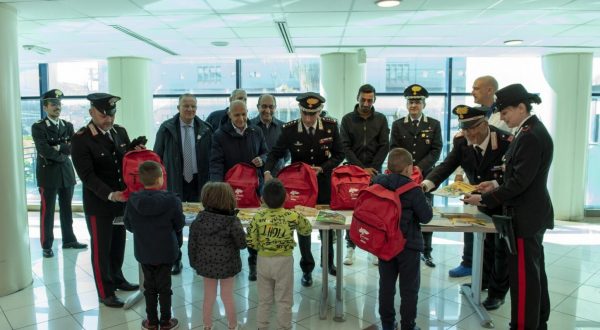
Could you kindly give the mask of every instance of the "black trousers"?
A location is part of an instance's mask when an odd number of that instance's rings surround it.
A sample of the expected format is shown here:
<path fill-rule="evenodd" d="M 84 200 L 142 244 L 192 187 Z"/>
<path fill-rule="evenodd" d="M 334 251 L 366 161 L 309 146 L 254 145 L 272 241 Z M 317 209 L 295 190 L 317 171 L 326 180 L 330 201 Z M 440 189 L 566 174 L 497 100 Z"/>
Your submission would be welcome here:
<path fill-rule="evenodd" d="M 54 225 L 54 218 L 56 199 L 58 195 L 60 211 L 60 221 L 63 244 L 77 241 L 72 227 L 73 221 L 71 207 L 71 203 L 74 190 L 74 186 L 59 188 L 48 188 L 40 187 L 39 190 L 41 199 L 40 218 L 40 238 L 42 249 L 48 249 L 52 248 L 54 237 L 53 233 Z"/>
<path fill-rule="evenodd" d="M 345 241 L 346 239 L 346 247 L 349 248 L 356 248 L 356 247 L 355 243 L 351 240 L 350 235 L 350 234 L 349 230 L 346 230 Z"/>
<path fill-rule="evenodd" d="M 424 249 L 423 253 L 428 256 L 430 256 L 432 251 L 432 240 L 433 232 L 422 232 L 422 235 L 424 243 Z M 433 195 L 430 193 L 425 193 L 425 196 L 427 201 L 430 206 L 433 206 Z"/>
<path fill-rule="evenodd" d="M 160 323 L 167 322 L 171 319 L 171 298 L 172 294 L 171 285 L 171 264 L 150 265 L 146 264 L 141 264 L 144 276 L 144 292 L 146 307 L 147 318 L 152 325 L 157 325 L 159 321 L 157 310 L 158 304 L 160 304 Z"/>
<path fill-rule="evenodd" d="M 420 286 L 420 252 L 415 250 L 405 249 L 395 257 L 389 261 L 385 261 L 380 258 L 378 264 L 380 277 L 379 282 L 379 313 L 383 329 L 393 329 L 396 313 L 394 305 L 394 301 L 396 292 L 396 283 L 399 278 L 399 286 L 401 302 L 400 307 L 401 325 L 400 329 L 414 329 L 417 310 L 418 294 Z"/>
<path fill-rule="evenodd" d="M 118 285 L 126 282 L 122 272 L 122 268 L 124 257 L 126 233 L 124 225 L 112 225 L 114 217 L 110 216 L 103 216 L 85 215 L 86 221 L 91 240 L 91 259 L 98 296 L 103 299 L 113 295 Z"/>
<path fill-rule="evenodd" d="M 517 255 L 508 254 L 508 263 L 510 282 L 511 308 L 511 317 L 510 328 L 519 330 L 528 329 L 547 329 L 547 323 L 550 313 L 550 303 L 547 278 L 545 270 L 544 250 L 542 245 L 545 228 L 536 233 L 533 237 L 516 237 Z"/>
<path fill-rule="evenodd" d="M 488 287 L 493 293 L 491 296 L 495 298 L 504 298 L 509 289 L 507 261 L 506 260 L 506 251 L 503 243 L 497 234 L 486 234 L 484 242 L 484 249 L 483 272 L 482 283 L 483 287 Z M 462 260 L 461 264 L 466 267 L 472 267 L 473 245 L 474 236 L 473 233 L 464 233 L 464 244 Z"/>
<path fill-rule="evenodd" d="M 309 273 L 313 271 L 315 264 L 311 249 L 311 235 L 304 236 L 297 233 L 298 243 L 301 255 L 300 262 L 300 266 L 303 273 Z"/>

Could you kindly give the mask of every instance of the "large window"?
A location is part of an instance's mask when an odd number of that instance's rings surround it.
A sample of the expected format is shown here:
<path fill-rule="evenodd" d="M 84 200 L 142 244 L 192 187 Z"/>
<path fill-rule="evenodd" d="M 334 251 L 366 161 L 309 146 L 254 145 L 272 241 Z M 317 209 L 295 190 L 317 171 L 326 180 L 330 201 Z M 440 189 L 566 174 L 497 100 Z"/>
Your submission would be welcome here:
<path fill-rule="evenodd" d="M 152 64 L 152 89 L 154 95 L 179 95 L 184 93 L 203 94 L 229 94 L 232 90 L 236 88 L 236 63 L 232 60 L 225 61 L 216 61 L 201 63 L 190 61 L 172 61 Z"/>
<path fill-rule="evenodd" d="M 241 68 L 241 87 L 251 94 L 256 93 L 260 94 L 265 93 L 297 93 L 309 91 L 319 91 L 319 58 L 294 58 L 270 59 L 253 59 L 243 60 Z"/>
<path fill-rule="evenodd" d="M 585 207 L 589 209 L 600 209 L 600 187 L 598 184 L 600 181 L 600 173 L 595 166 L 600 163 L 600 77 L 600 58 L 594 58 L 593 64 L 592 85 L 592 101 L 590 107 L 588 150 L 587 178 Z"/>

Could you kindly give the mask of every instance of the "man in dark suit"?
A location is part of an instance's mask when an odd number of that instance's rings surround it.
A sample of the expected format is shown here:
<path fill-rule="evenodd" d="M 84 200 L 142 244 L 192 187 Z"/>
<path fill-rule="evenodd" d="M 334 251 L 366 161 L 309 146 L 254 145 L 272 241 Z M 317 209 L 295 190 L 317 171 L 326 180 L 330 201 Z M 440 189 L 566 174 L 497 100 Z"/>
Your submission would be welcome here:
<path fill-rule="evenodd" d="M 72 138 L 72 157 L 75 168 L 83 184 L 83 205 L 87 224 L 91 239 L 91 257 L 96 287 L 100 302 L 109 307 L 122 307 L 125 303 L 115 295 L 115 290 L 133 291 L 139 289 L 138 285 L 131 284 L 125 279 L 121 269 L 123 264 L 126 235 L 124 225 L 112 225 L 115 218 L 123 216 L 126 198 L 122 195 L 125 188 L 121 172 L 123 155 L 130 149 L 143 147 L 130 142 L 127 132 L 123 127 L 113 124 L 116 111 L 116 103 L 121 98 L 105 93 L 94 93 L 86 97 L 91 103 L 89 113 L 92 119 L 87 126 L 81 128 Z"/>
<path fill-rule="evenodd" d="M 462 104 L 453 108 L 453 114 L 458 116 L 459 125 L 462 130 L 454 137 L 452 149 L 443 162 L 434 168 L 427 176 L 421 185 L 424 191 L 428 192 L 439 186 L 443 182 L 461 165 L 470 183 L 476 185 L 483 181 L 494 180 L 501 183 L 503 175 L 501 169 L 502 159 L 512 140 L 512 135 L 493 126 L 489 125 L 486 116 L 486 108 L 480 107 L 469 107 Z M 487 310 L 493 310 L 500 307 L 508 290 L 508 276 L 506 264 L 506 254 L 497 235 L 488 233 L 485 240 L 485 255 L 483 269 L 483 288 L 489 288 L 488 297 L 482 304 Z M 467 269 L 471 272 L 472 260 L 473 238 L 469 240 L 465 232 L 463 259 L 460 267 Z M 484 207 L 479 207 L 480 211 L 490 216 L 502 213 L 502 208 L 491 209 Z"/>
<path fill-rule="evenodd" d="M 157 132 L 154 146 L 154 150 L 161 158 L 164 164 L 167 175 L 167 190 L 175 193 L 180 197 L 182 202 L 199 202 L 200 191 L 209 178 L 209 159 L 213 130 L 210 126 L 196 115 L 197 109 L 197 98 L 192 94 L 185 93 L 180 96 L 177 108 L 178 113 L 162 123 Z M 181 250 L 172 268 L 171 273 L 175 275 L 180 274 L 183 267 Z M 182 231 L 178 234 L 182 237 Z"/>
<path fill-rule="evenodd" d="M 222 124 L 228 121 L 228 115 L 229 107 L 221 110 L 218 110 L 211 112 L 205 121 L 212 126 L 213 132 L 215 132 L 219 129 Z M 247 102 L 247 94 L 245 90 L 241 89 L 236 89 L 231 92 L 229 99 L 229 103 L 235 100 L 239 100 L 245 103 Z"/>
<path fill-rule="evenodd" d="M 73 221 L 71 207 L 71 203 L 76 182 L 72 163 L 70 158 L 71 150 L 71 141 L 74 131 L 73 126 L 70 122 L 60 119 L 62 91 L 54 89 L 45 93 L 42 98 L 44 111 L 47 115 L 45 119 L 40 120 L 32 125 L 32 135 L 37 153 L 36 166 L 36 176 L 41 198 L 40 217 L 40 239 L 44 257 L 49 258 L 54 256 L 52 248 L 54 237 L 53 233 L 55 206 L 57 194 L 60 208 L 60 219 L 63 248 L 85 249 L 87 245 L 78 242 L 72 228 Z"/>
<path fill-rule="evenodd" d="M 311 92 L 299 95 L 296 99 L 299 103 L 301 118 L 285 124 L 281 135 L 276 144 L 269 153 L 265 166 L 265 181 L 272 179 L 271 173 L 276 163 L 289 151 L 291 155 L 291 162 L 304 162 L 312 166 L 317 175 L 318 185 L 318 193 L 317 204 L 329 204 L 331 191 L 331 176 L 333 169 L 341 163 L 344 157 L 343 147 L 340 138 L 337 123 L 334 119 L 327 117 L 320 117 L 325 101 L 321 95 Z M 312 286 L 312 271 L 315 265 L 310 248 L 311 242 L 311 236 L 298 236 L 301 255 L 300 265 L 304 274 L 301 281 L 303 286 Z M 333 242 L 332 231 L 329 231 L 329 260 L 324 262 L 328 262 L 330 275 L 336 275 L 336 269 L 334 265 Z"/>
<path fill-rule="evenodd" d="M 510 329 L 546 329 L 550 313 L 550 303 L 544 258 L 543 240 L 545 231 L 554 227 L 554 216 L 552 204 L 547 187 L 548 176 L 553 156 L 553 142 L 546 128 L 536 116 L 531 114 L 532 103 L 540 104 L 541 100 L 538 95 L 531 94 L 520 84 L 513 84 L 496 91 L 498 109 L 501 113 L 502 120 L 506 122 L 509 128 L 515 128 L 515 137 L 504 157 L 504 182 L 499 186 L 489 181 L 481 182 L 477 188 L 483 194 L 466 196 L 464 201 L 476 205 L 484 205 L 490 208 L 502 207 L 505 215 L 512 218 L 512 226 L 515 236 L 516 253 L 507 255 L 510 284 L 511 306 Z"/>
<path fill-rule="evenodd" d="M 429 96 L 428 92 L 424 87 L 417 84 L 414 84 L 407 87 L 403 93 L 407 101 L 408 115 L 393 122 L 392 126 L 390 142 L 390 149 L 401 147 L 407 150 L 412 154 L 414 163 L 419 167 L 424 177 L 426 177 L 440 157 L 443 145 L 442 140 L 440 123 L 435 119 L 424 115 L 423 111 L 426 105 L 425 99 Z M 425 246 L 422 258 L 427 266 L 431 267 L 435 267 L 431 254 L 432 250 L 432 232 L 424 232 L 423 237 Z M 433 197 L 428 192 L 426 196 L 431 205 Z"/>

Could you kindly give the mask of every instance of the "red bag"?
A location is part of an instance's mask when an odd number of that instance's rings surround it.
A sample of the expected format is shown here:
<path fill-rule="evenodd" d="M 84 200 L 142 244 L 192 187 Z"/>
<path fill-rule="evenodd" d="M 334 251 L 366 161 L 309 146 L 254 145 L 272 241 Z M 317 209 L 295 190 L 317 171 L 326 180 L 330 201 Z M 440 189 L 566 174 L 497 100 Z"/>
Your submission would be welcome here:
<path fill-rule="evenodd" d="M 388 261 L 394 257 L 403 250 L 406 243 L 406 240 L 400 228 L 399 222 L 401 218 L 402 210 L 402 206 L 400 200 L 400 195 L 414 188 L 420 187 L 414 182 L 410 182 L 393 191 L 389 190 L 378 184 L 373 185 L 361 191 L 357 199 L 350 228 L 350 236 L 352 240 L 358 247 L 371 253 L 381 259 Z"/>
<path fill-rule="evenodd" d="M 419 167 L 415 165 L 413 167 L 413 172 L 411 176 L 411 178 L 415 183 L 420 184 L 423 180 L 423 176 L 421 171 Z"/>
<path fill-rule="evenodd" d="M 316 173 L 308 164 L 301 162 L 296 162 L 285 167 L 280 170 L 277 177 L 283 184 L 287 193 L 284 208 L 289 209 L 293 209 L 296 205 L 300 205 L 310 207 L 315 207 L 316 205 L 318 194 L 318 187 Z"/>
<path fill-rule="evenodd" d="M 128 199 L 129 195 L 133 192 L 136 192 L 143 189 L 143 185 L 139 180 L 139 173 L 138 169 L 140 164 L 146 161 L 154 161 L 161 164 L 163 176 L 163 185 L 161 189 L 166 189 L 167 183 L 167 174 L 165 168 L 159 155 L 153 151 L 148 149 L 144 149 L 140 150 L 133 150 L 126 153 L 123 159 L 122 166 L 123 180 L 127 187 L 124 192 L 124 197 Z"/>
<path fill-rule="evenodd" d="M 343 165 L 335 168 L 332 173 L 331 182 L 331 193 L 330 208 L 334 210 L 353 210 L 360 191 L 368 187 L 370 183 L 371 177 L 365 170 L 358 166 L 354 165 Z"/>
<path fill-rule="evenodd" d="M 237 203 L 237 207 L 242 208 L 255 208 L 260 207 L 261 203 L 257 191 L 259 183 L 256 167 L 245 163 L 238 163 L 227 171 L 225 175 L 224 181 L 230 185 L 234 191 Z"/>

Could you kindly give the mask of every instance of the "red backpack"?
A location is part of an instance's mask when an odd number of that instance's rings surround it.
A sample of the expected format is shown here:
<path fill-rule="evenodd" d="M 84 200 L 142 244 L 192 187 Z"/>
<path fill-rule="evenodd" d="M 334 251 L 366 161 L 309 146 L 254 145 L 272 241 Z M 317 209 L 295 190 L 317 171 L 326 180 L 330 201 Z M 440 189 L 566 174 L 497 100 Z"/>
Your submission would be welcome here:
<path fill-rule="evenodd" d="M 371 177 L 365 170 L 358 166 L 354 165 L 343 165 L 335 168 L 332 173 L 331 180 L 331 195 L 330 208 L 334 210 L 353 210 L 360 191 L 368 187 L 370 183 Z"/>
<path fill-rule="evenodd" d="M 316 173 L 308 164 L 301 162 L 296 162 L 281 169 L 277 177 L 283 184 L 287 193 L 284 208 L 289 209 L 293 209 L 296 205 L 300 205 L 310 207 L 315 207 L 318 195 L 318 187 Z"/>
<path fill-rule="evenodd" d="M 139 179 L 139 171 L 138 169 L 140 164 L 146 161 L 154 161 L 161 164 L 164 182 L 163 183 L 162 189 L 166 189 L 167 181 L 167 174 L 165 168 L 159 155 L 153 151 L 148 149 L 144 149 L 140 150 L 133 150 L 126 153 L 123 159 L 122 166 L 123 180 L 127 187 L 124 192 L 124 197 L 128 198 L 131 193 L 136 192 L 144 188 Z"/>
<path fill-rule="evenodd" d="M 421 171 L 419 167 L 415 165 L 413 167 L 413 171 L 410 177 L 415 183 L 420 184 L 423 180 L 423 176 Z M 384 174 L 391 174 L 391 171 L 388 169 L 387 168 L 384 172 Z"/>
<path fill-rule="evenodd" d="M 361 191 L 357 199 L 350 228 L 350 236 L 353 242 L 360 248 L 369 252 L 386 261 L 390 260 L 403 250 L 406 243 L 406 240 L 400 228 L 400 222 L 402 211 L 402 206 L 400 200 L 400 195 L 414 188 L 420 187 L 414 182 L 410 182 L 393 191 L 389 190 L 378 184 L 373 185 Z"/>
<path fill-rule="evenodd" d="M 232 188 L 235 194 L 238 208 L 255 208 L 260 207 L 261 203 L 257 191 L 259 183 L 256 167 L 246 163 L 238 163 L 227 171 L 225 175 L 224 181 L 228 183 Z"/>

